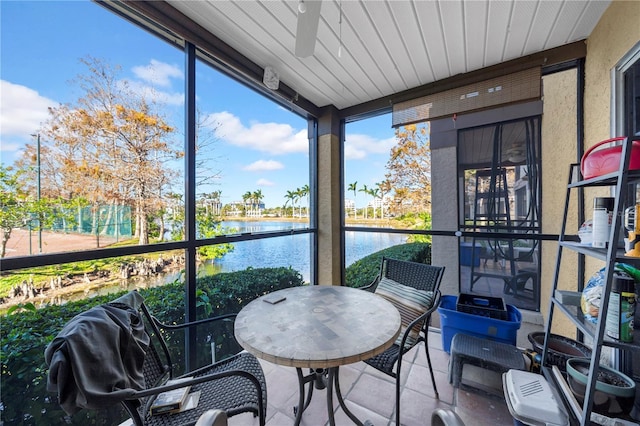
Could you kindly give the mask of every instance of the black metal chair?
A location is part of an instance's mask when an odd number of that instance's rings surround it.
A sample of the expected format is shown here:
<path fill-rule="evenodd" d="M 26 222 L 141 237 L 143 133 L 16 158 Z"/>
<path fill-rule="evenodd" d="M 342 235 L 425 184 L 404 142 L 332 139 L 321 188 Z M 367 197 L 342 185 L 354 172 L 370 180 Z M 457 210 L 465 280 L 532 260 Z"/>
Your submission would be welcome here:
<path fill-rule="evenodd" d="M 198 419 L 195 426 L 228 426 L 228 419 L 226 414 L 224 411 L 217 409 L 211 409 L 202 414 Z"/>
<path fill-rule="evenodd" d="M 402 319 L 402 328 L 401 333 L 394 345 L 381 354 L 364 361 L 365 363 L 396 379 L 396 424 L 400 426 L 400 390 L 402 358 L 404 354 L 419 343 L 423 341 L 432 382 L 436 398 L 439 398 L 428 347 L 428 329 L 432 313 L 436 310 L 440 302 L 441 294 L 439 289 L 445 268 L 414 262 L 383 258 L 379 275 L 370 285 L 361 288 L 369 291 L 376 292 L 387 298 L 388 293 L 394 293 L 390 300 L 399 309 Z M 418 304 L 424 307 L 423 312 L 416 312 L 415 307 L 415 290 L 419 290 L 429 295 Z M 405 302 L 414 305 L 408 310 Z"/>
<path fill-rule="evenodd" d="M 96 333 L 88 337 L 69 337 L 70 333 L 81 333 L 89 328 L 97 329 L 92 322 L 97 315 L 102 323 L 115 318 L 116 328 L 128 329 L 121 326 L 122 318 L 127 318 L 117 310 L 126 310 L 131 319 L 130 324 L 135 340 L 119 332 L 108 338 L 119 342 L 117 351 L 124 358 L 137 351 L 139 360 L 119 361 L 105 369 L 90 367 L 93 371 L 104 371 L 104 377 L 97 377 L 94 383 L 86 372 L 76 371 L 74 375 L 83 375 L 65 381 L 79 387 L 87 387 L 77 392 L 84 395 L 74 400 L 67 398 L 65 407 L 61 393 L 68 392 L 63 383 L 55 383 L 61 377 L 59 371 L 65 370 L 65 366 L 55 366 L 56 372 L 49 374 L 49 391 L 57 390 L 60 402 L 67 412 L 85 408 L 104 408 L 95 405 L 121 402 L 136 426 L 159 425 L 195 425 L 199 420 L 201 425 L 210 420 L 212 409 L 225 411 L 224 418 L 247 412 L 259 417 L 260 426 L 265 424 L 267 401 L 265 376 L 259 361 L 252 354 L 241 352 L 223 360 L 196 369 L 180 376 L 192 378 L 177 385 L 164 385 L 168 379 L 175 379 L 169 350 L 164 337 L 168 330 L 178 330 L 223 320 L 232 321 L 236 314 L 225 315 L 188 323 L 173 325 L 163 324 L 154 317 L 143 302 L 131 304 L 131 300 L 142 300 L 138 293 L 134 291 L 110 303 L 93 309 L 77 316 L 67 325 L 45 352 L 48 365 L 60 357 L 53 352 L 59 350 L 69 357 L 69 364 L 77 362 L 70 348 L 77 353 L 82 351 L 82 345 L 86 345 L 88 353 L 94 351 L 97 345 L 104 347 L 103 337 Z M 172 414 L 150 415 L 150 408 L 155 398 L 159 393 L 189 385 L 191 394 L 200 390 L 199 401 L 196 408 Z M 134 377 L 133 382 L 138 384 L 137 389 L 118 389 L 118 395 L 112 397 L 104 383 L 112 374 L 121 377 Z M 106 315 L 99 312 L 86 315 L 96 309 L 105 309 Z M 118 368 L 124 366 L 126 371 L 113 372 L 113 368 Z M 136 332 L 136 326 L 141 320 L 144 324 Z M 65 345 L 60 345 L 59 339 L 65 339 Z M 86 398 L 86 394 L 93 397 L 94 402 Z M 110 363 L 109 358 L 104 358 L 103 363 Z M 74 338 L 81 343 L 71 342 Z M 74 321 L 75 326 L 68 327 Z"/>

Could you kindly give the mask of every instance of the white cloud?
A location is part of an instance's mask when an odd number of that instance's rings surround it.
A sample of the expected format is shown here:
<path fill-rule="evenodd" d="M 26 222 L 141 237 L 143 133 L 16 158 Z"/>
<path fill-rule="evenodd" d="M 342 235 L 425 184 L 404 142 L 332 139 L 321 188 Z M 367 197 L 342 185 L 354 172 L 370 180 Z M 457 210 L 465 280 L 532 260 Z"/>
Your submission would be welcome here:
<path fill-rule="evenodd" d="M 275 183 L 266 179 L 262 178 L 256 182 L 257 185 L 262 187 L 269 186 L 275 186 Z"/>
<path fill-rule="evenodd" d="M 132 67 L 132 71 L 135 77 L 134 79 L 125 79 L 120 82 L 123 86 L 127 84 L 127 89 L 150 101 L 166 105 L 180 106 L 184 104 L 184 93 L 172 91 L 172 79 L 184 80 L 184 76 L 183 72 L 179 67 L 153 59 L 148 63 L 150 64 Z"/>
<path fill-rule="evenodd" d="M 259 160 L 249 165 L 244 167 L 243 170 L 256 172 L 267 171 L 279 170 L 284 168 L 283 164 L 277 161 L 273 160 Z"/>
<path fill-rule="evenodd" d="M 345 141 L 345 159 L 350 160 L 357 160 L 366 158 L 368 154 L 388 154 L 390 150 L 396 143 L 395 137 L 384 139 L 376 139 L 368 135 L 358 134 L 349 134 Z"/>
<path fill-rule="evenodd" d="M 0 163 L 9 164 L 13 162 L 16 158 L 20 156 L 22 151 L 24 150 L 25 144 L 21 142 L 17 142 L 9 140 L 3 138 L 0 142 Z"/>
<path fill-rule="evenodd" d="M 346 160 L 360 160 L 365 158 L 367 154 L 365 150 L 356 148 L 353 145 L 345 144 L 344 154 Z"/>
<path fill-rule="evenodd" d="M 162 62 L 152 58 L 148 65 L 133 67 L 132 71 L 138 78 L 153 85 L 165 87 L 171 87 L 171 78 L 180 79 L 180 80 L 184 79 L 184 75 L 181 69 L 177 66 Z"/>
<path fill-rule="evenodd" d="M 4 80 L 0 80 L 0 93 L 1 97 L 0 108 L 0 136 L 3 141 L 12 136 L 29 138 L 29 135 L 37 132 L 41 124 L 48 119 L 48 107 L 54 107 L 60 104 L 57 102 L 42 96 L 36 91 L 25 86 L 14 84 Z M 3 143 L 2 151 L 7 150 Z"/>
<path fill-rule="evenodd" d="M 143 97 L 145 99 L 168 105 L 182 105 L 184 102 L 184 97 L 183 93 L 172 93 L 165 91 L 160 91 L 153 87 L 138 81 L 125 80 L 129 89 Z"/>
<path fill-rule="evenodd" d="M 215 129 L 216 137 L 224 140 L 233 145 L 245 148 L 266 152 L 273 155 L 279 155 L 293 153 L 308 153 L 308 145 L 307 132 L 306 128 L 297 132 L 293 127 L 288 124 L 270 123 L 251 123 L 248 127 L 243 124 L 237 116 L 225 111 L 224 112 L 214 113 L 210 115 L 207 121 L 219 124 Z"/>

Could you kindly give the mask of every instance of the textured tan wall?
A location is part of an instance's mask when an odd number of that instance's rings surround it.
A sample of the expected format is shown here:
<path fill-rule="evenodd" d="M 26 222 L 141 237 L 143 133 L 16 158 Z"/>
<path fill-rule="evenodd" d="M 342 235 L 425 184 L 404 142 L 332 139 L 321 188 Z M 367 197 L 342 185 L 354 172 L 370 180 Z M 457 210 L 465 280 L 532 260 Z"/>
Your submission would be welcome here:
<path fill-rule="evenodd" d="M 614 1 L 605 12 L 587 41 L 587 57 L 585 65 L 586 74 L 585 97 L 585 149 L 600 141 L 610 137 L 611 125 L 610 121 L 611 71 L 620 60 L 640 39 L 640 1 Z"/>
<path fill-rule="evenodd" d="M 544 113 L 542 123 L 542 227 L 543 233 L 556 234 L 560 232 L 563 219 L 566 187 L 569 177 L 569 164 L 577 162 L 577 120 L 576 111 L 577 97 L 576 92 L 577 74 L 575 69 L 543 77 Z M 557 254 L 557 242 L 544 242 L 542 246 L 541 261 L 541 312 L 544 318 L 547 317 Z M 563 254 L 564 262 L 559 281 L 559 289 L 575 289 L 577 281 L 577 255 L 566 250 Z M 573 197 L 569 215 L 568 232 L 577 226 L 577 198 Z M 553 325 L 561 324 L 563 331 L 568 325 L 557 315 Z"/>
<path fill-rule="evenodd" d="M 341 231 L 340 204 L 340 178 L 339 136 L 330 134 L 320 135 L 318 142 L 318 267 L 317 271 L 318 283 L 322 285 L 341 285 L 340 235 Z"/>
<path fill-rule="evenodd" d="M 610 112 L 611 92 L 611 71 L 622 57 L 640 40 L 640 1 L 614 1 L 606 11 L 587 41 L 587 56 L 585 64 L 585 103 L 584 116 L 585 150 L 602 140 L 609 138 L 611 134 Z M 543 233 L 560 233 L 569 164 L 578 161 L 576 154 L 576 74 L 574 70 L 544 77 L 544 110 L 542 136 L 543 191 L 542 208 Z M 557 252 L 557 243 L 547 241 L 543 246 L 541 292 L 541 309 L 545 319 L 547 314 Z M 577 255 L 565 249 L 558 288 L 575 290 L 577 281 Z M 599 188 L 585 190 L 585 218 L 591 218 L 593 197 L 610 195 L 608 189 Z M 561 315 L 555 315 L 553 332 L 570 336 L 575 335 L 575 327 Z M 567 231 L 572 233 L 577 230 L 577 194 L 572 194 Z M 586 279 L 605 264 L 589 257 L 585 263 Z"/>

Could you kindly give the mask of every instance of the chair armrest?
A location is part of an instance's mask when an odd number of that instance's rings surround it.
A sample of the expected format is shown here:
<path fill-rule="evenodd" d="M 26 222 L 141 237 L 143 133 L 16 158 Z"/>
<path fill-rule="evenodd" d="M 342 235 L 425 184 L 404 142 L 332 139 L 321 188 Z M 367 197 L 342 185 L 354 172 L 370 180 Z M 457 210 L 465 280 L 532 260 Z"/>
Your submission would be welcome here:
<path fill-rule="evenodd" d="M 192 379 L 169 385 L 158 386 L 139 391 L 135 391 L 132 395 L 126 398 L 131 400 L 157 395 L 164 392 L 188 386 L 193 386 L 202 383 L 232 376 L 242 376 L 252 381 L 256 387 L 261 397 L 262 392 L 260 382 L 254 375 L 246 371 L 240 370 L 229 370 L 209 374 L 192 378 Z M 193 372 L 186 375 L 190 376 Z M 183 378 L 184 376 L 178 377 Z"/>
<path fill-rule="evenodd" d="M 210 409 L 203 413 L 198 419 L 195 426 L 227 426 L 228 424 L 226 412 L 222 410 L 218 409 Z"/>
<path fill-rule="evenodd" d="M 154 322 L 158 327 L 162 329 L 173 330 L 177 330 L 217 321 L 222 321 L 234 319 L 237 315 L 237 313 L 233 313 L 231 314 L 227 314 L 214 317 L 211 317 L 200 320 L 185 323 L 177 324 L 166 324 L 159 321 L 155 316 L 151 316 Z"/>
<path fill-rule="evenodd" d="M 136 391 L 124 400 L 134 401 L 135 405 L 141 398 L 152 397 L 147 400 L 143 411 L 147 413 L 150 409 L 156 396 L 163 392 L 187 386 L 192 386 L 211 381 L 223 379 L 228 377 L 237 376 L 243 377 L 250 380 L 257 393 L 258 409 L 259 413 L 264 413 L 265 407 L 263 402 L 265 397 L 263 393 L 261 382 L 256 376 L 247 371 L 234 369 L 234 370 L 221 371 L 200 376 L 178 383 L 170 385 L 164 385 L 146 389 L 141 391 Z M 128 410 L 133 417 L 135 424 L 142 424 L 142 420 L 139 417 L 139 413 L 135 410 L 132 412 Z M 198 369 L 178 378 L 188 377 L 198 371 Z"/>
<path fill-rule="evenodd" d="M 434 298 L 431 307 L 421 315 L 412 321 L 406 328 L 403 334 L 401 342 L 401 348 L 404 348 L 407 339 L 410 331 L 416 325 L 426 321 L 435 310 L 439 307 L 441 299 L 441 293 L 438 289 L 434 293 Z M 428 330 L 423 330 L 426 328 L 423 326 L 421 331 L 428 332 Z"/>
<path fill-rule="evenodd" d="M 369 291 L 370 292 L 374 292 L 380 279 L 380 277 L 378 276 L 369 284 L 358 288 L 361 290 Z"/>

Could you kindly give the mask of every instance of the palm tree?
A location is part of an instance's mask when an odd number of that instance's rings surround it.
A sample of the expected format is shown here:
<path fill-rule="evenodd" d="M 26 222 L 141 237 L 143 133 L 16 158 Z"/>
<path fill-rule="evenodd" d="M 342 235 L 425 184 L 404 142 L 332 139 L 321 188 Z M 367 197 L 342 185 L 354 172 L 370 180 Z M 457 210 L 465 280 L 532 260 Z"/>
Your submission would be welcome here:
<path fill-rule="evenodd" d="M 296 191 L 295 191 L 297 199 L 300 200 L 301 200 L 304 195 L 304 193 L 303 188 L 296 188 Z M 299 206 L 299 217 L 302 217 L 302 204 L 300 201 Z"/>
<path fill-rule="evenodd" d="M 306 206 L 306 214 L 308 217 L 309 211 L 309 197 L 310 189 L 308 184 L 306 184 L 300 189 L 301 191 L 301 196 L 306 198 L 307 201 Z"/>
<path fill-rule="evenodd" d="M 366 194 L 369 194 L 369 190 L 366 184 L 364 184 L 362 185 L 364 186 L 357 191 L 362 192 Z M 366 219 L 368 214 L 368 208 L 365 204 L 364 218 Z"/>
<path fill-rule="evenodd" d="M 373 197 L 373 219 L 376 219 L 376 209 L 375 202 L 378 197 L 379 193 L 380 192 L 378 188 L 371 188 L 367 193 Z"/>
<path fill-rule="evenodd" d="M 293 200 L 293 204 L 292 217 L 295 217 L 295 206 L 296 202 L 298 202 L 300 198 L 299 191 L 298 189 L 297 189 L 293 191 L 294 198 Z"/>
<path fill-rule="evenodd" d="M 380 191 L 381 205 L 381 218 L 384 219 L 384 215 L 385 205 L 384 198 L 386 194 L 390 192 L 390 181 L 386 180 L 376 184 Z"/>
<path fill-rule="evenodd" d="M 354 182 L 349 184 L 348 185 L 348 191 L 353 191 L 354 195 L 354 219 L 356 219 L 357 213 L 356 201 L 357 185 L 357 181 Z"/>
<path fill-rule="evenodd" d="M 285 215 L 286 213 L 286 207 L 289 201 L 291 201 L 292 205 L 292 215 L 291 215 L 293 218 L 295 206 L 295 200 L 296 196 L 294 191 L 288 190 L 285 196 L 285 197 L 287 200 L 284 205 L 283 207 L 285 208 Z"/>
<path fill-rule="evenodd" d="M 259 189 L 252 193 L 252 195 L 256 206 L 256 214 L 257 216 L 261 216 L 260 202 L 264 197 L 263 192 Z"/>
<path fill-rule="evenodd" d="M 244 201 L 245 213 L 245 217 L 247 208 L 248 200 L 251 200 L 253 194 L 249 191 L 248 191 L 242 195 L 243 203 Z"/>
<path fill-rule="evenodd" d="M 221 213 L 222 206 L 221 199 L 221 192 L 219 189 L 218 191 L 214 191 L 212 192 L 213 200 L 215 207 L 215 213 L 213 214 L 220 215 Z"/>

